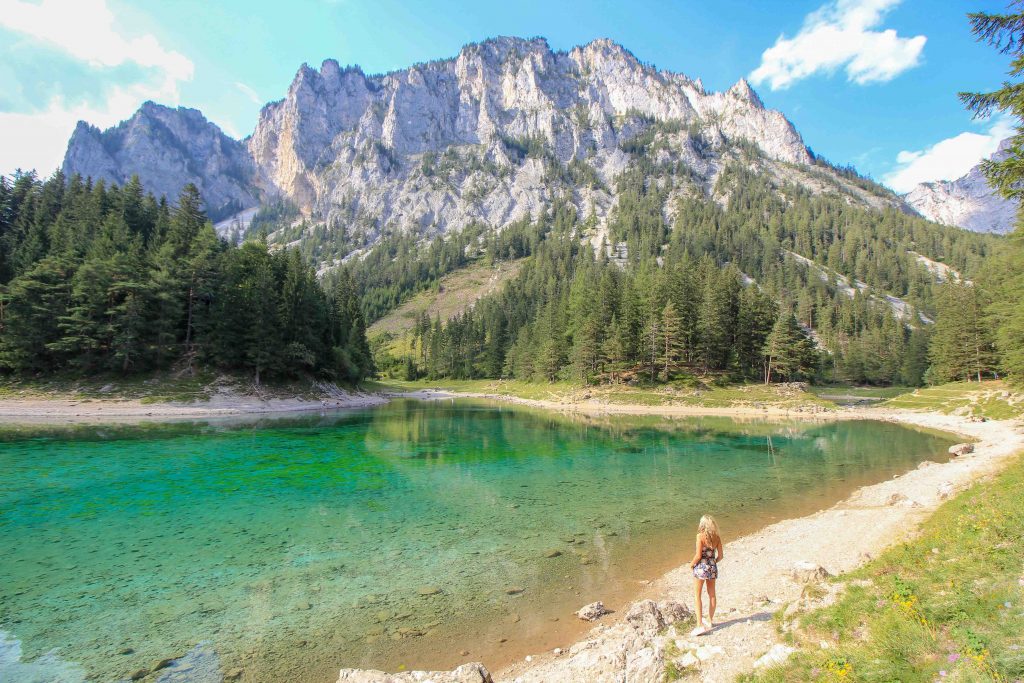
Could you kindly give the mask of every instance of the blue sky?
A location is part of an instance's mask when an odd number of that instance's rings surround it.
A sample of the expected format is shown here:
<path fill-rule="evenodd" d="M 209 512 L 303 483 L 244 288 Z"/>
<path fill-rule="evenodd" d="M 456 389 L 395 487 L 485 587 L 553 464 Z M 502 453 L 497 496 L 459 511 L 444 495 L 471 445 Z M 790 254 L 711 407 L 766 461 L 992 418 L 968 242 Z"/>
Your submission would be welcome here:
<path fill-rule="evenodd" d="M 922 0 L 648 1 L 495 2 L 363 0 L 293 0 L 287 3 L 250 0 L 0 0 L 0 171 L 35 167 L 45 174 L 56 168 L 78 117 L 105 128 L 130 115 L 144 99 L 199 108 L 229 134 L 240 137 L 252 131 L 261 104 L 282 97 L 301 63 L 319 65 L 326 57 L 360 65 L 371 74 L 456 54 L 462 45 L 496 35 L 545 36 L 554 49 L 566 49 L 602 36 L 619 42 L 644 61 L 703 80 L 706 89 L 723 90 L 742 77 L 750 78 L 765 104 L 788 115 L 813 151 L 906 191 L 916 181 L 958 177 L 1009 132 L 1007 120 L 974 122 L 955 97 L 958 90 L 993 88 L 1006 71 L 1005 58 L 972 40 L 964 14 L 970 10 L 1005 10 L 1005 3 Z"/>

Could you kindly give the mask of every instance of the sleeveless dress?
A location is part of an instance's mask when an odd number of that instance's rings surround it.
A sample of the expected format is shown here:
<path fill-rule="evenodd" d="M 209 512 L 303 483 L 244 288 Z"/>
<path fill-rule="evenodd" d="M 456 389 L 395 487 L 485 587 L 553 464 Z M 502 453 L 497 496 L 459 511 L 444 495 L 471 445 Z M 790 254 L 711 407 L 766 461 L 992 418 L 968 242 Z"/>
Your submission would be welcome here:
<path fill-rule="evenodd" d="M 717 579 L 718 575 L 717 565 L 715 559 L 715 549 L 708 547 L 702 547 L 701 553 L 701 557 L 698 563 L 693 569 L 693 574 L 697 579 L 704 580 L 708 580 Z"/>

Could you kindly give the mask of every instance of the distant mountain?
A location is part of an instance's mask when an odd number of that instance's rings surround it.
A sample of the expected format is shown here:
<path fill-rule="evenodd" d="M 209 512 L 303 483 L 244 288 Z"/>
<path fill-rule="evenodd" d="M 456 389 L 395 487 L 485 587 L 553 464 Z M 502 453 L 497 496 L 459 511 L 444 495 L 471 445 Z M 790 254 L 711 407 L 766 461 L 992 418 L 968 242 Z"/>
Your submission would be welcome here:
<path fill-rule="evenodd" d="M 195 110 L 146 104 L 129 120 L 103 133 L 83 123 L 72 135 L 63 171 L 121 182 L 137 172 L 145 185 L 173 197 L 185 181 L 198 184 L 214 218 L 232 226 L 230 214 L 262 205 L 286 206 L 331 233 L 344 231 L 343 245 L 329 255 L 334 262 L 352 249 L 374 243 L 387 230 L 437 234 L 478 222 L 499 228 L 525 216 L 535 216 L 555 198 L 565 198 L 602 227 L 617 199 L 616 179 L 641 163 L 686 170 L 674 181 L 673 197 L 696 191 L 709 197 L 725 165 L 744 158 L 754 171 L 819 192 L 835 192 L 870 207 L 903 206 L 898 198 L 883 189 L 817 162 L 789 121 L 780 112 L 768 110 L 744 79 L 725 92 L 707 92 L 699 80 L 647 66 L 618 44 L 602 39 L 566 52 L 553 52 L 543 39 L 498 38 L 466 46 L 457 56 L 373 77 L 329 59 L 318 69 L 302 66 L 283 99 L 264 106 L 254 133 L 243 141 L 232 140 Z"/>
<path fill-rule="evenodd" d="M 123 184 L 137 173 L 147 189 L 174 200 L 185 183 L 195 183 L 205 199 L 209 213 L 214 220 L 231 215 L 257 203 L 258 192 L 254 184 L 255 172 L 246 145 L 227 136 L 197 110 L 185 108 L 173 109 L 147 101 L 131 118 L 103 132 L 84 122 L 79 122 L 70 140 L 63 164 L 64 171 Z"/>
<path fill-rule="evenodd" d="M 908 204 L 925 217 L 936 222 L 980 232 L 986 232 L 1003 234 L 1011 232 L 1014 228 L 1019 204 L 1003 198 L 990 187 L 978 164 L 958 180 L 921 183 L 904 197 Z M 991 159 L 1004 159 L 1010 140 L 1002 141 Z"/>

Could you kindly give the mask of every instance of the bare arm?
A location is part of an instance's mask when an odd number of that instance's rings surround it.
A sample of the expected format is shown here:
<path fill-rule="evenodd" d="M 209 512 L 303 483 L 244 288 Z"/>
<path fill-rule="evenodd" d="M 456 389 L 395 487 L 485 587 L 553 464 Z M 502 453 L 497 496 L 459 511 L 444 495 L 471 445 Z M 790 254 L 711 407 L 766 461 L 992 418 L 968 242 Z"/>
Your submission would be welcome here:
<path fill-rule="evenodd" d="M 723 545 L 720 539 L 717 545 L 717 550 L 718 556 L 716 562 L 720 562 L 724 557 L 724 552 Z"/>
<path fill-rule="evenodd" d="M 699 562 L 701 558 L 701 554 L 702 548 L 701 542 L 699 534 L 696 539 L 696 546 L 695 553 L 694 557 L 691 562 L 691 568 L 694 568 Z"/>

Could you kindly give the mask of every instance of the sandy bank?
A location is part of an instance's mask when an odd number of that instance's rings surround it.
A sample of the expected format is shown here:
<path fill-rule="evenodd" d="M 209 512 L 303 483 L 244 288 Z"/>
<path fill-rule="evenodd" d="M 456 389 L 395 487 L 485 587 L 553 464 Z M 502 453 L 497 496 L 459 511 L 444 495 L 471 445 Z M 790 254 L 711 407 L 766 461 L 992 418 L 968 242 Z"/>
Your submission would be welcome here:
<path fill-rule="evenodd" d="M 816 416 L 825 418 L 842 417 L 846 411 L 810 405 L 796 405 L 791 407 L 774 405 L 740 405 L 720 407 L 685 405 L 646 405 L 608 402 L 597 400 L 561 401 L 523 398 L 505 394 L 473 392 L 458 392 L 441 389 L 424 389 L 413 391 L 388 394 L 393 397 L 426 400 L 438 400 L 462 398 L 484 399 L 549 410 L 593 416 L 612 415 L 643 415 L 673 417 L 698 416 L 715 416 L 745 418 L 805 418 Z"/>
<path fill-rule="evenodd" d="M 387 399 L 379 394 L 350 392 L 332 392 L 316 399 L 292 398 L 265 398 L 228 391 L 215 394 L 209 401 L 145 403 L 141 399 L 46 397 L 14 398 L 0 398 L 0 422 L 15 423 L 134 422 L 209 418 L 365 407 L 386 403 Z"/>

